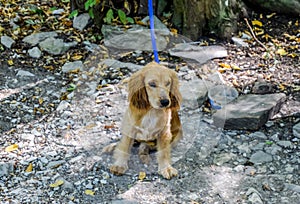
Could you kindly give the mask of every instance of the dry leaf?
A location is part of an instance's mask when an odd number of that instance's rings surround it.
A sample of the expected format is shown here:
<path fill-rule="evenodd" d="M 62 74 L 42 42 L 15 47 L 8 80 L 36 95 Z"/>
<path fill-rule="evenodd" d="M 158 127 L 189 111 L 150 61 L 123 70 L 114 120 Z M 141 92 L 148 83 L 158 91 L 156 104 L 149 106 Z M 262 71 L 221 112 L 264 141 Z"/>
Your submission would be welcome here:
<path fill-rule="evenodd" d="M 56 182 L 49 185 L 50 187 L 55 188 L 60 186 L 65 182 L 62 180 L 57 180 Z"/>
<path fill-rule="evenodd" d="M 230 69 L 232 67 L 228 64 L 224 63 L 219 63 L 219 65 L 220 67 Z"/>
<path fill-rule="evenodd" d="M 252 23 L 253 26 L 257 26 L 262 27 L 262 25 L 263 25 L 261 21 L 255 20 L 253 20 Z"/>
<path fill-rule="evenodd" d="M 85 194 L 87 195 L 94 196 L 95 192 L 91 190 L 85 190 Z"/>
<path fill-rule="evenodd" d="M 9 152 L 13 151 L 18 150 L 18 144 L 14 144 L 12 145 L 11 145 L 5 148 L 6 153 L 7 152 Z"/>
<path fill-rule="evenodd" d="M 40 106 L 44 101 L 43 98 L 39 98 L 39 102 Z"/>
<path fill-rule="evenodd" d="M 14 64 L 13 59 L 12 61 L 11 59 L 7 61 L 8 65 L 11 66 Z"/>
<path fill-rule="evenodd" d="M 238 71 L 242 70 L 241 69 L 241 68 L 235 65 L 232 65 L 232 69 Z"/>
<path fill-rule="evenodd" d="M 146 177 L 146 173 L 144 172 L 139 172 L 139 177 L 138 175 L 139 180 L 143 181 Z"/>
<path fill-rule="evenodd" d="M 278 55 L 282 56 L 289 54 L 282 48 L 278 49 L 276 52 L 276 54 L 280 54 Z"/>
<path fill-rule="evenodd" d="M 25 172 L 32 172 L 33 170 L 33 166 L 31 162 L 26 169 Z"/>

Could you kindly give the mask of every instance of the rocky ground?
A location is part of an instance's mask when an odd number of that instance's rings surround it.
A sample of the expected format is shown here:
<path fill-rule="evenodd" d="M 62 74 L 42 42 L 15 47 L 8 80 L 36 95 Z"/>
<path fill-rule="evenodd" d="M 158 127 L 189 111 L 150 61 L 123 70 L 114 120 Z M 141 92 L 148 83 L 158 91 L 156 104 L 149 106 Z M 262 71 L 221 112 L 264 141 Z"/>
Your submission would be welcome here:
<path fill-rule="evenodd" d="M 44 27 L 37 28 L 23 16 L 30 15 L 38 20 L 40 15 L 29 10 L 22 10 L 24 15 L 4 17 L 1 21 L 1 34 L 0 105 L 0 203 L 208 203 L 283 203 L 298 204 L 300 199 L 300 153 L 299 149 L 300 131 L 299 108 L 300 101 L 299 90 L 299 26 L 296 19 L 291 19 L 277 15 L 263 18 L 253 15 L 252 20 L 259 19 L 273 40 L 266 41 L 266 37 L 258 36 L 268 50 L 267 52 L 255 39 L 249 38 L 246 46 L 206 39 L 199 41 L 196 45 L 220 45 L 227 51 L 227 55 L 220 58 L 213 56 L 212 52 L 205 52 L 206 59 L 217 58 L 204 63 L 197 62 L 170 56 L 166 51 L 160 53 L 162 63 L 177 71 L 184 89 L 182 94 L 186 96 L 180 115 L 183 125 L 184 137 L 173 151 L 173 163 L 179 172 L 179 176 L 170 180 L 165 180 L 156 173 L 155 151 L 152 155 L 152 162 L 147 166 L 140 163 L 134 147 L 130 161 L 130 168 L 124 176 L 114 176 L 109 172 L 108 167 L 112 161 L 111 155 L 101 153 L 103 147 L 120 138 L 120 123 L 127 104 L 126 78 L 151 59 L 152 53 L 145 51 L 117 51 L 108 49 L 101 43 L 94 41 L 89 29 L 79 30 L 72 27 L 72 23 L 62 13 L 56 14 L 57 10 L 53 10 L 46 15 L 49 19 Z M 286 98 L 278 114 L 256 130 L 226 130 L 214 126 L 212 114 L 216 111 L 211 109 L 207 101 L 206 91 L 200 102 L 194 82 L 200 78 L 206 82 L 213 73 L 221 73 L 224 84 L 234 86 L 241 96 L 257 92 L 257 82 L 268 88 L 259 94 L 276 93 L 286 93 Z M 245 22 L 241 22 L 240 36 L 247 35 Z M 59 18 L 60 24 L 50 23 Z M 43 33 L 55 29 L 55 33 Z M 34 29 L 39 35 L 32 35 Z M 60 30 L 61 25 L 68 26 Z"/>

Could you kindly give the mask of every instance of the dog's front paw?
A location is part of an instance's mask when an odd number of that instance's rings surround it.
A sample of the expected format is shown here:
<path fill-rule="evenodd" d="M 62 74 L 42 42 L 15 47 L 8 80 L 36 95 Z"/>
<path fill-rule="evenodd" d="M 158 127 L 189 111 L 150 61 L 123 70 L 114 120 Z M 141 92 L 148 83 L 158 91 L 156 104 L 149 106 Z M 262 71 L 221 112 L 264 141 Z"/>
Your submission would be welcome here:
<path fill-rule="evenodd" d="M 110 172 L 116 175 L 123 175 L 126 171 L 128 168 L 127 166 L 113 165 L 110 167 Z"/>
<path fill-rule="evenodd" d="M 173 177 L 178 175 L 178 171 L 174 168 L 171 166 L 169 166 L 165 168 L 159 170 L 159 174 L 160 174 L 166 179 L 171 179 Z"/>

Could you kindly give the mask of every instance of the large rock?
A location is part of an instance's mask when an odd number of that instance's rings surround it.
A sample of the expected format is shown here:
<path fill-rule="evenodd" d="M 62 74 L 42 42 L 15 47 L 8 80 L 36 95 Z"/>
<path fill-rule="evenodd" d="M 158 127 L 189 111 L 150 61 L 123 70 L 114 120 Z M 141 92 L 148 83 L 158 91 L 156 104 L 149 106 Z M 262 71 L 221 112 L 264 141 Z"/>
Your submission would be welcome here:
<path fill-rule="evenodd" d="M 50 37 L 52 38 L 48 38 L 43 41 L 39 43 L 39 46 L 44 50 L 51 54 L 55 55 L 59 55 L 62 54 L 68 50 L 68 49 L 77 45 L 77 42 L 73 42 L 65 43 L 62 39 L 58 39 L 54 38 Z"/>
<path fill-rule="evenodd" d="M 256 130 L 266 123 L 270 118 L 278 112 L 281 106 L 285 99 L 285 94 L 281 93 L 277 94 L 256 95 L 252 94 L 240 96 L 235 102 L 228 104 L 222 109 L 217 111 L 213 116 L 214 124 L 219 127 L 223 127 L 226 129 L 235 129 Z"/>
<path fill-rule="evenodd" d="M 33 46 L 37 45 L 39 43 L 44 40 L 48 38 L 53 38 L 58 36 L 59 35 L 55 32 L 43 32 L 39 33 L 35 33 L 25 37 L 22 41 L 27 43 Z"/>
<path fill-rule="evenodd" d="M 208 86 L 209 86 L 208 82 L 199 79 L 195 79 L 195 80 L 188 81 L 184 81 L 180 83 L 180 92 L 182 95 L 183 100 L 182 104 L 183 108 L 194 109 L 196 109 L 200 107 L 204 102 L 207 98 Z"/>
<path fill-rule="evenodd" d="M 131 28 L 127 30 L 125 30 L 121 28 L 115 26 L 103 25 L 101 30 L 104 36 L 104 42 L 105 46 L 119 49 L 128 50 L 132 50 L 151 51 L 152 49 L 152 45 L 151 41 L 150 30 L 142 26 L 134 26 Z M 168 41 L 165 34 L 166 32 L 164 31 L 160 32 L 160 30 L 155 30 L 156 38 L 156 43 L 158 51 L 160 51 L 165 50 L 168 44 Z"/>
<path fill-rule="evenodd" d="M 182 43 L 178 44 L 173 48 L 169 50 L 170 55 L 192 60 L 200 63 L 201 65 L 209 60 L 216 58 L 221 58 L 226 57 L 228 56 L 227 51 L 224 47 L 220 46 L 212 45 L 214 46 L 197 46 L 186 43 Z"/>

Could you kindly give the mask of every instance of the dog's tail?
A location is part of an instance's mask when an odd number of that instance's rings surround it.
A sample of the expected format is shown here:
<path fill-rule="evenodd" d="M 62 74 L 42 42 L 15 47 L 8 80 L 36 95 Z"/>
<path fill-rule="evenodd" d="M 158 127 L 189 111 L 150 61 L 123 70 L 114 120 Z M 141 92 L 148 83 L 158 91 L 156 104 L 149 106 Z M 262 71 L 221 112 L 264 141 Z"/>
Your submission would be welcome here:
<path fill-rule="evenodd" d="M 115 143 L 112 143 L 108 145 L 103 148 L 101 154 L 106 153 L 112 153 L 110 152 L 114 151 L 115 147 L 116 149 L 117 143 L 118 142 L 113 142 Z"/>

